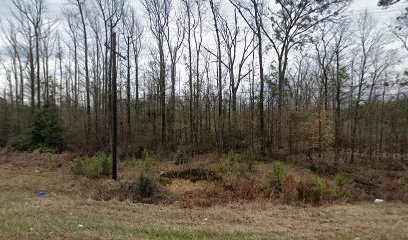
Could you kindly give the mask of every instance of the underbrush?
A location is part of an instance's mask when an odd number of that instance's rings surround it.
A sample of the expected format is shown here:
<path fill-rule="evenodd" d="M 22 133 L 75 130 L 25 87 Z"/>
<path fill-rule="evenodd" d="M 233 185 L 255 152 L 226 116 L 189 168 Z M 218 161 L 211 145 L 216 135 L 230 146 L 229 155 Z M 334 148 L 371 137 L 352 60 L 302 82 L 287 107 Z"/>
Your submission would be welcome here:
<path fill-rule="evenodd" d="M 192 203 L 196 199 L 200 199 L 200 205 L 207 205 L 205 199 L 219 199 L 215 202 L 225 202 L 246 200 L 251 201 L 257 200 L 279 202 L 285 204 L 304 204 L 319 205 L 328 203 L 349 201 L 353 199 L 355 184 L 353 177 L 349 172 L 339 172 L 331 176 L 320 175 L 303 168 L 284 162 L 270 162 L 259 161 L 259 157 L 256 151 L 249 149 L 243 153 L 237 153 L 231 150 L 225 155 L 206 155 L 200 156 L 200 161 L 193 159 L 187 162 L 188 156 L 186 151 L 180 148 L 175 155 L 173 159 L 161 160 L 144 148 L 140 161 L 134 157 L 124 159 L 119 169 L 126 172 L 126 182 L 130 186 L 121 190 L 134 201 L 154 202 L 166 202 L 190 198 Z M 76 158 L 72 166 L 72 170 L 75 174 L 83 175 L 93 179 L 111 175 L 111 161 L 108 155 L 100 155 L 92 158 Z M 208 189 L 191 189 L 186 192 L 178 192 L 169 187 L 173 182 L 181 179 L 191 181 L 193 186 L 198 181 L 209 181 Z M 217 197 L 213 196 L 214 190 L 212 186 L 216 186 Z M 170 196 L 174 200 L 169 200 Z"/>
<path fill-rule="evenodd" d="M 155 183 L 155 179 L 143 170 L 140 173 L 138 180 L 134 183 L 133 194 L 133 199 L 142 200 L 142 199 L 151 197 L 156 187 Z"/>
<path fill-rule="evenodd" d="M 83 157 L 79 157 L 75 158 L 73 163 L 71 167 L 71 170 L 76 174 L 85 176 L 89 178 L 97 178 L 110 176 L 112 172 L 112 161 L 110 156 L 109 155 L 101 154 L 101 155 L 94 157 L 89 158 Z"/>
<path fill-rule="evenodd" d="M 63 122 L 58 115 L 58 112 L 56 107 L 52 105 L 45 105 L 40 109 L 36 110 L 34 116 L 30 133 L 25 135 L 18 136 L 14 138 L 10 139 L 7 145 L 10 149 L 18 151 L 32 151 L 37 149 L 41 152 L 59 152 L 63 149 L 64 145 L 63 137 L 65 130 L 63 126 Z"/>

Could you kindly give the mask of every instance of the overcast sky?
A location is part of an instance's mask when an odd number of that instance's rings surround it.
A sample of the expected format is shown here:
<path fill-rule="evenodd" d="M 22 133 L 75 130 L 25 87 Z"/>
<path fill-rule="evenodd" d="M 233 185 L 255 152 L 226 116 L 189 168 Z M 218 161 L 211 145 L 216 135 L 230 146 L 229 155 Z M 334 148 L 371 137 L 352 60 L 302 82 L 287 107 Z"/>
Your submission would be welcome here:
<path fill-rule="evenodd" d="M 353 1 L 348 11 L 351 16 L 357 16 L 358 13 L 367 8 L 371 14 L 372 13 L 376 19 L 384 24 L 390 24 L 394 20 L 396 16 L 400 15 L 404 10 L 404 3 L 399 3 L 394 5 L 389 8 L 385 9 L 378 7 L 377 4 L 378 0 L 353 0 Z M 62 7 L 67 3 L 67 0 L 45 0 L 47 8 L 48 15 L 52 18 L 58 17 Z M 11 13 L 10 8 L 12 4 L 12 0 L 0 0 L 0 19 L 4 19 L 10 17 Z M 1 50 L 4 49 L 4 39 L 0 39 L 0 55 L 5 52 Z M 0 89 L 3 87 L 5 82 L 4 79 L 0 75 Z M 137 5 L 135 4 L 141 0 L 129 0 L 132 4 Z M 0 69 L 0 73 L 4 73 L 2 69 Z M 0 33 L 0 38 L 2 37 Z M 142 13 L 142 11 L 139 12 Z"/>
<path fill-rule="evenodd" d="M 352 4 L 351 9 L 357 11 L 367 8 L 370 10 L 382 12 L 378 14 L 376 14 L 387 19 L 391 16 L 395 16 L 395 12 L 399 12 L 397 11 L 403 9 L 399 7 L 403 4 L 401 3 L 393 6 L 389 9 L 383 10 L 377 6 L 377 0 L 353 0 Z M 57 14 L 57 13 L 62 5 L 68 1 L 66 0 L 46 0 L 47 6 L 51 14 Z M 10 15 L 11 0 L 0 0 L 0 17 L 6 17 Z M 140 0 L 130 0 L 131 3 L 134 3 Z"/>

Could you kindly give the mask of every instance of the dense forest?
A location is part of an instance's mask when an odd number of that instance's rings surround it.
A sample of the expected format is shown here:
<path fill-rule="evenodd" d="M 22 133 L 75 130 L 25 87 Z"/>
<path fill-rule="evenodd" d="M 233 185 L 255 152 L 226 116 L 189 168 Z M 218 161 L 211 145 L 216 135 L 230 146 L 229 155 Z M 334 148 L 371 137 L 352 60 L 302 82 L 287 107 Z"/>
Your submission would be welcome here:
<path fill-rule="evenodd" d="M 405 11 L 389 26 L 383 26 L 371 9 L 358 13 L 349 11 L 349 0 L 278 0 L 274 1 L 208 0 L 141 0 L 136 2 L 124 0 L 67 0 L 57 12 L 51 12 L 46 0 L 12 0 L 10 17 L 1 19 L 1 39 L 4 49 L 1 61 L 3 87 L 0 100 L 0 145 L 22 150 L 43 147 L 87 152 L 110 151 L 110 145 L 117 142 L 119 154 L 133 154 L 143 147 L 162 153 L 183 149 L 192 155 L 207 152 L 245 151 L 250 148 L 267 157 L 333 152 L 336 161 L 351 163 L 360 155 L 378 159 L 388 153 L 403 158 L 408 152 L 408 114 L 407 81 L 404 69 L 408 47 L 408 19 Z M 377 11 L 389 11 L 395 1 L 380 1 Z"/>

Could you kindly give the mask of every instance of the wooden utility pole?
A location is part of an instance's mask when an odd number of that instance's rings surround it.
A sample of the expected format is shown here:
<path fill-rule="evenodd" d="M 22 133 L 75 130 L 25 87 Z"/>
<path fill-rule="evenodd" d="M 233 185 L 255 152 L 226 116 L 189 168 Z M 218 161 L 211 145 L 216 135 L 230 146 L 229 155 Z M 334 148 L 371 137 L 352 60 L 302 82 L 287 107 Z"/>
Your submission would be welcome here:
<path fill-rule="evenodd" d="M 112 179 L 116 180 L 117 178 L 117 158 L 116 160 L 117 144 L 117 90 L 116 82 L 117 78 L 116 55 L 116 34 L 114 31 L 112 34 L 111 59 L 112 57 L 112 87 L 111 85 L 112 92 L 111 97 L 112 95 L 112 137 L 111 141 L 112 161 Z"/>

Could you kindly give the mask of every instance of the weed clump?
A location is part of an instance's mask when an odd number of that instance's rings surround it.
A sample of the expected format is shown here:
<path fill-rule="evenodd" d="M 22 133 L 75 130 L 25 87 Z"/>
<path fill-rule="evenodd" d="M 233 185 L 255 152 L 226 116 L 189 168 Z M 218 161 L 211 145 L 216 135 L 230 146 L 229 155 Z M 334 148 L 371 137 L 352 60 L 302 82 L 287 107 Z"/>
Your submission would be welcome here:
<path fill-rule="evenodd" d="M 273 164 L 271 172 L 271 181 L 272 185 L 275 189 L 276 190 L 280 192 L 282 191 L 282 183 L 285 173 L 285 167 L 282 163 L 278 162 L 277 162 Z"/>
<path fill-rule="evenodd" d="M 110 156 L 103 154 L 96 157 L 88 158 L 79 157 L 75 158 L 73 163 L 71 167 L 71 170 L 76 174 L 85 176 L 89 178 L 97 178 L 105 176 L 110 176 L 112 172 L 112 164 Z"/>
<path fill-rule="evenodd" d="M 234 171 L 236 169 L 237 165 L 237 158 L 235 152 L 232 150 L 231 149 L 228 153 L 228 159 L 227 157 L 228 162 L 228 166 L 230 171 Z"/>
<path fill-rule="evenodd" d="M 149 171 L 153 165 L 155 160 L 154 158 L 155 157 L 151 155 L 147 149 L 144 149 L 142 155 L 142 169 L 146 171 Z"/>
<path fill-rule="evenodd" d="M 135 154 L 134 154 L 136 159 L 141 159 L 143 155 L 143 153 L 145 149 L 143 145 L 136 145 Z"/>
<path fill-rule="evenodd" d="M 252 148 L 249 148 L 247 151 L 246 157 L 248 169 L 249 171 L 253 171 L 255 168 L 255 164 L 256 166 L 257 161 L 259 161 L 259 156 L 256 151 Z"/>
<path fill-rule="evenodd" d="M 263 188 L 265 196 L 272 198 L 273 195 L 277 193 L 279 194 L 282 193 L 282 185 L 285 174 L 285 167 L 282 163 L 278 162 L 275 162 L 272 166 L 272 167 L 269 173 L 264 177 L 263 182 Z"/>
<path fill-rule="evenodd" d="M 186 163 L 187 163 L 188 158 L 188 154 L 186 152 L 184 148 L 179 147 L 176 152 L 175 160 L 175 164 L 178 165 L 182 165 Z"/>
<path fill-rule="evenodd" d="M 303 201 L 305 203 L 309 203 L 319 205 L 324 199 L 328 200 L 329 199 L 331 195 L 330 186 L 325 180 L 318 177 L 315 179 L 307 178 L 300 181 L 298 188 L 298 194 L 299 200 Z"/>
<path fill-rule="evenodd" d="M 319 203 L 322 199 L 323 195 L 326 191 L 326 185 L 325 181 L 320 178 L 318 178 L 315 180 L 314 189 L 316 197 L 316 202 Z"/>
<path fill-rule="evenodd" d="M 219 163 L 218 168 L 220 172 L 225 173 L 231 173 L 235 172 L 238 168 L 237 159 L 236 153 L 232 150 L 230 150 L 226 158 L 221 158 L 221 156 L 220 156 L 218 161 Z"/>
<path fill-rule="evenodd" d="M 139 177 L 137 182 L 136 183 L 136 192 L 137 196 L 136 197 L 140 199 L 141 198 L 147 198 L 152 196 L 154 189 L 154 180 L 143 170 L 142 170 Z"/>
<path fill-rule="evenodd" d="M 104 154 L 99 157 L 99 160 L 102 171 L 102 175 L 106 176 L 110 176 L 112 173 L 112 164 L 110 156 Z"/>
<path fill-rule="evenodd" d="M 79 175 L 85 175 L 85 166 L 84 159 L 79 157 L 78 157 L 76 158 L 75 158 L 72 165 L 71 164 L 71 169 L 74 174 Z"/>
<path fill-rule="evenodd" d="M 335 180 L 336 188 L 336 195 L 339 197 L 346 197 L 346 198 L 351 196 L 351 193 L 345 190 L 345 186 L 347 183 L 347 177 L 342 173 L 338 173 L 336 176 Z"/>
<path fill-rule="evenodd" d="M 284 179 L 282 185 L 282 192 L 283 202 L 289 204 L 295 201 L 297 196 L 297 185 L 298 183 L 293 175 L 287 175 Z"/>
<path fill-rule="evenodd" d="M 9 140 L 9 141 L 7 144 L 8 148 L 18 151 L 26 151 L 30 149 L 31 147 L 31 138 L 26 136 L 18 136 Z"/>

